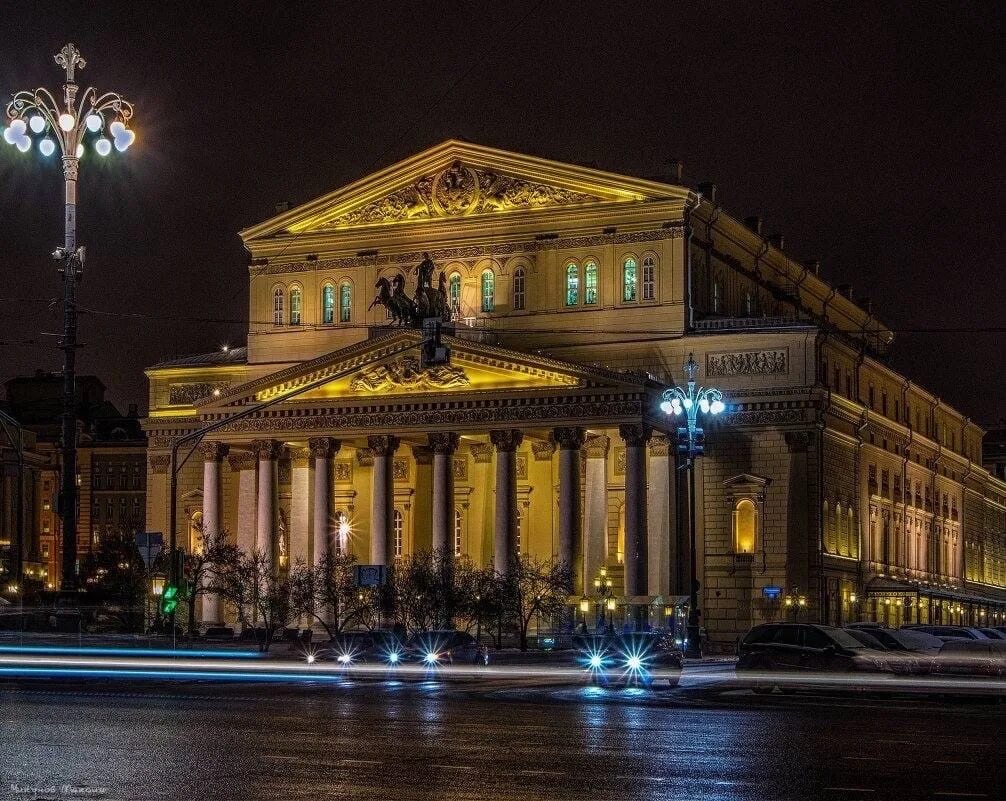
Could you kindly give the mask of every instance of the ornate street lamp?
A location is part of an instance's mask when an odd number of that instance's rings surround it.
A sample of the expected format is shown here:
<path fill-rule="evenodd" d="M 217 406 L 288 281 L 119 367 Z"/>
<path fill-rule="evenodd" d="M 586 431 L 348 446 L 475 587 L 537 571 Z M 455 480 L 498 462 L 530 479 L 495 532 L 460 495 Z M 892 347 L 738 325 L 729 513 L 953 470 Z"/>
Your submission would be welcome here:
<path fill-rule="evenodd" d="M 114 150 L 123 152 L 135 141 L 135 134 L 127 126 L 133 115 L 132 105 L 114 92 L 100 93 L 90 86 L 81 93 L 74 79 L 76 70 L 85 68 L 85 61 L 75 46 L 69 42 L 53 59 L 65 72 L 62 104 L 45 88 L 16 92 L 6 108 L 7 126 L 3 132 L 4 141 L 26 154 L 35 143 L 42 157 L 50 158 L 59 150 L 65 185 L 64 244 L 53 252 L 53 258 L 59 262 L 63 280 L 63 307 L 64 329 L 60 345 L 64 352 L 62 419 L 61 511 L 63 548 L 62 591 L 77 590 L 76 564 L 77 554 L 76 507 L 76 423 L 75 418 L 76 284 L 82 277 L 84 249 L 76 244 L 76 189 L 80 159 L 87 151 L 87 143 L 99 156 L 106 157 Z"/>
<path fill-rule="evenodd" d="M 685 655 L 692 658 L 701 658 L 700 635 L 699 586 L 696 561 L 695 487 L 694 460 L 704 453 L 704 430 L 698 424 L 698 414 L 715 416 L 724 412 L 726 408 L 721 390 L 696 386 L 695 376 L 698 366 L 691 353 L 684 367 L 688 377 L 686 388 L 675 387 L 665 390 L 660 408 L 665 414 L 678 418 L 684 416 L 685 425 L 677 427 L 677 453 L 684 458 L 683 468 L 687 471 L 688 515 L 690 550 L 690 594 Z"/>

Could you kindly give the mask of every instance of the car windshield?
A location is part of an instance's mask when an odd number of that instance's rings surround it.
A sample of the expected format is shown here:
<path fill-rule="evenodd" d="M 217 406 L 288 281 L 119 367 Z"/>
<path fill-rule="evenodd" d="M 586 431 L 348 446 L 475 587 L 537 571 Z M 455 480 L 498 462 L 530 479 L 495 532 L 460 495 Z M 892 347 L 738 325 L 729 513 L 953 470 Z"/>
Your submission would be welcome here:
<path fill-rule="evenodd" d="M 886 632 L 887 636 L 901 644 L 903 648 L 913 651 L 938 650 L 943 646 L 943 641 L 933 635 L 920 631 L 906 629 L 896 631 Z"/>
<path fill-rule="evenodd" d="M 868 647 L 854 637 L 847 631 L 835 628 L 827 630 L 828 636 L 843 648 L 852 649 L 862 649 Z"/>

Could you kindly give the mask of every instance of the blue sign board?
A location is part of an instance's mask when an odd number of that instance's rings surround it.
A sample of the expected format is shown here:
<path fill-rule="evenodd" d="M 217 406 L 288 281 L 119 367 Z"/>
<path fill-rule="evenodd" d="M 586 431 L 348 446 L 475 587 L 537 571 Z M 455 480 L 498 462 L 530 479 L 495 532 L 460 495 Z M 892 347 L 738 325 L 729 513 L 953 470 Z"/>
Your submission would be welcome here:
<path fill-rule="evenodd" d="M 762 593 L 765 598 L 772 600 L 778 600 L 782 593 L 782 588 L 778 586 L 774 586 L 770 585 L 762 588 Z"/>

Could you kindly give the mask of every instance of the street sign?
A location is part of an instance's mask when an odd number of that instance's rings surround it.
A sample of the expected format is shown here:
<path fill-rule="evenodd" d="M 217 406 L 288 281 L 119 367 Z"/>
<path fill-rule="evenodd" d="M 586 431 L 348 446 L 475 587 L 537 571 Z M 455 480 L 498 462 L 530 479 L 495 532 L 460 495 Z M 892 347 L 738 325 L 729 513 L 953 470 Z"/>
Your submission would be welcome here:
<path fill-rule="evenodd" d="M 386 579 L 386 567 L 383 565 L 356 565 L 356 583 L 358 587 L 371 587 L 384 586 Z"/>
<path fill-rule="evenodd" d="M 781 597 L 782 591 L 782 587 L 771 585 L 762 588 L 762 593 L 764 597 L 770 600 L 777 600 Z"/>

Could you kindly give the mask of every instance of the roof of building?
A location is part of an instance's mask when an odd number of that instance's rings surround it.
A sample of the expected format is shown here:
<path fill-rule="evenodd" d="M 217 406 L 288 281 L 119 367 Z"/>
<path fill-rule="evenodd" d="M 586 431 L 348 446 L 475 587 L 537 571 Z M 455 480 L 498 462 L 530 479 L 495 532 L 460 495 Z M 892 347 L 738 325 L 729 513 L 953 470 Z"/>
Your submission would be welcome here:
<path fill-rule="evenodd" d="M 175 358 L 157 363 L 148 369 L 155 369 L 175 367 L 193 367 L 234 364 L 247 364 L 247 347 L 237 347 L 200 354 L 194 354 Z"/>

